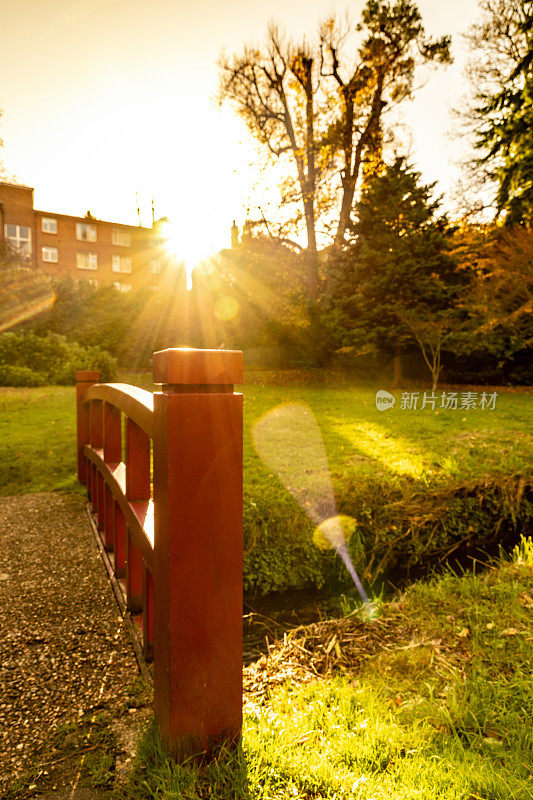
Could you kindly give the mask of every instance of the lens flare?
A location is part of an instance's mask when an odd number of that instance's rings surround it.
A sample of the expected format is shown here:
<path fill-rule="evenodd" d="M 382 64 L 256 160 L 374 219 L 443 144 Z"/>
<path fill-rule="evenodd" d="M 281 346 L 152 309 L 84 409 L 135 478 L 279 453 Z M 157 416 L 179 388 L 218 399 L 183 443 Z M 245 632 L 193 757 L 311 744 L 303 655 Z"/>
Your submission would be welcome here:
<path fill-rule="evenodd" d="M 218 319 L 222 321 L 228 321 L 235 318 L 239 311 L 239 302 L 233 297 L 228 295 L 224 295 L 217 300 L 214 308 L 214 312 Z"/>
<path fill-rule="evenodd" d="M 255 447 L 262 460 L 279 478 L 317 527 L 312 539 L 321 549 L 333 548 L 342 560 L 354 582 L 367 609 L 372 613 L 370 602 L 352 563 L 347 547 L 347 541 L 356 533 L 356 522 L 351 518 L 337 513 L 336 503 L 324 445 L 316 420 L 310 408 L 302 404 L 283 404 L 269 411 L 254 424 L 252 432 Z"/>
<path fill-rule="evenodd" d="M 342 514 L 327 519 L 315 528 L 313 535 L 313 541 L 316 546 L 323 550 L 327 550 L 339 547 L 345 542 L 350 541 L 357 527 L 356 521 L 351 517 Z"/>
<path fill-rule="evenodd" d="M 0 272 L 0 332 L 8 330 L 18 324 L 46 311 L 51 309 L 55 300 L 55 294 L 46 276 L 40 275 L 34 271 L 27 268 L 17 266 L 4 268 Z"/>

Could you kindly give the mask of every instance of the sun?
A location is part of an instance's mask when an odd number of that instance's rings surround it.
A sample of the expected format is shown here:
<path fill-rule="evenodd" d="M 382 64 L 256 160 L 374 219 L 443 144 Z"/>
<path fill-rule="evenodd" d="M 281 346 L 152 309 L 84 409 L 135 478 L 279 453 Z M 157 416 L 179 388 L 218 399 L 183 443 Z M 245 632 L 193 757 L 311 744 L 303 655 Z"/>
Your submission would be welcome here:
<path fill-rule="evenodd" d="M 214 255 L 216 248 L 205 240 L 205 234 L 194 226 L 177 223 L 171 220 L 166 220 L 160 224 L 160 231 L 166 252 L 178 263 L 185 265 L 187 277 L 187 287 L 191 289 L 191 276 L 194 269 L 207 259 Z"/>

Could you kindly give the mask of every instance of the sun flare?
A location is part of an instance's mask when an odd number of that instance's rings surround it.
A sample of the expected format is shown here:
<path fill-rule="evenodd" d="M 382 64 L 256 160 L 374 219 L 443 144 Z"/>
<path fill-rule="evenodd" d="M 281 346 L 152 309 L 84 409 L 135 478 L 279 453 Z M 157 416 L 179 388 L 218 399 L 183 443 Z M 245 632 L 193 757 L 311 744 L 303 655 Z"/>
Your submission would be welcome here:
<path fill-rule="evenodd" d="M 186 268 L 188 282 L 189 284 L 192 272 L 201 262 L 211 257 L 215 251 L 214 247 L 205 241 L 205 237 L 199 229 L 195 229 L 190 226 L 181 225 L 169 220 L 161 225 L 161 234 L 167 254 L 179 265 L 184 264 Z"/>

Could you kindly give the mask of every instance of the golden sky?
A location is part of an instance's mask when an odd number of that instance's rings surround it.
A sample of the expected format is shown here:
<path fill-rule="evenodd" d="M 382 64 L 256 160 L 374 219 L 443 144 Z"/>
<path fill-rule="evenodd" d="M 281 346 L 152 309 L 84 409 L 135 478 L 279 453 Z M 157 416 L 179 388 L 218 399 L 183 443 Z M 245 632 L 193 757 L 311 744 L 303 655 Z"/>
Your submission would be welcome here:
<path fill-rule="evenodd" d="M 0 63 L 2 68 L 0 137 L 5 141 L 0 158 L 9 174 L 35 190 L 35 206 L 40 209 L 76 215 L 89 211 L 98 218 L 137 224 L 136 196 L 138 192 L 143 224 L 151 225 L 151 199 L 154 195 L 156 217 L 166 215 L 175 223 L 187 261 L 229 245 L 229 231 L 233 217 L 242 226 L 256 176 L 254 144 L 230 107 L 219 110 L 213 99 L 217 86 L 216 60 L 223 46 L 230 53 L 240 51 L 245 43 L 262 43 L 270 18 L 282 23 L 290 35 L 314 33 L 320 20 L 333 11 L 348 12 L 357 21 L 364 3 L 323 0 L 271 0 L 267 3 L 247 0 L 0 0 Z M 458 36 L 478 17 L 477 0 L 418 0 L 427 34 L 452 33 L 455 65 L 439 72 L 431 71 L 415 101 L 404 106 L 401 137 L 410 148 L 410 157 L 427 181 L 438 180 L 440 192 L 449 192 L 458 174 L 452 163 L 459 154 L 459 144 L 448 141 L 451 122 L 449 107 L 465 91 L 460 82 L 465 49 Z"/>

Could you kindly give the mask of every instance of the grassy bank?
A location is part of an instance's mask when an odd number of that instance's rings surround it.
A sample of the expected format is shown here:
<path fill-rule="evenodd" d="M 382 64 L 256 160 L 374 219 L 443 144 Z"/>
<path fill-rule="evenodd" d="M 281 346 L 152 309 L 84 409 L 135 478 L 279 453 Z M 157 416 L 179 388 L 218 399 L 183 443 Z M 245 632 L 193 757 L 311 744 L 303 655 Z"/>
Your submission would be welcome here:
<path fill-rule="evenodd" d="M 167 760 L 152 731 L 142 741 L 134 774 L 117 794 L 126 799 L 171 798 L 190 800 L 212 797 L 221 800 L 308 800 L 312 798 L 376 800 L 411 800 L 415 798 L 453 800 L 529 800 L 531 793 L 533 742 L 530 719 L 533 696 L 530 682 L 533 546 L 530 540 L 515 551 L 514 558 L 481 574 L 458 577 L 450 572 L 435 581 L 413 585 L 398 601 L 384 607 L 375 621 L 332 620 L 292 632 L 288 640 L 273 645 L 269 655 L 245 670 L 245 712 L 242 750 L 232 753 L 222 752 L 213 764 L 176 766 Z"/>
<path fill-rule="evenodd" d="M 527 424 L 533 413 L 533 392 L 498 391 L 494 408 L 463 409 L 459 408 L 441 408 L 440 393 L 434 408 L 429 405 L 410 410 L 401 407 L 401 393 L 396 393 L 396 407 L 382 413 L 375 408 L 375 389 L 342 383 L 281 383 L 282 373 L 269 385 L 250 384 L 244 387 L 244 479 L 245 589 L 266 592 L 313 585 L 318 587 L 346 579 L 342 568 L 332 553 L 322 553 L 312 542 L 318 504 L 330 493 L 335 510 L 356 520 L 355 532 L 350 543 L 353 560 L 367 582 L 380 579 L 399 564 L 423 568 L 464 547 L 493 545 L 499 541 L 512 542 L 527 526 L 533 510 L 529 466 L 533 461 L 533 440 Z M 49 387 L 32 389 L 0 389 L 0 495 L 75 487 L 75 404 L 73 388 Z M 261 458 L 253 443 L 257 431 L 262 431 L 263 442 L 275 442 L 274 451 Z M 146 376 L 134 376 L 135 382 L 147 385 Z"/>
<path fill-rule="evenodd" d="M 385 478 L 393 483 L 424 487 L 442 485 L 451 480 L 463 481 L 487 474 L 510 474 L 520 471 L 533 460 L 533 438 L 529 431 L 529 421 L 533 413 L 533 393 L 517 391 L 499 393 L 495 410 L 401 410 L 398 406 L 383 414 L 375 408 L 375 389 L 315 385 L 255 386 L 244 389 L 245 421 L 244 453 L 246 486 L 252 500 L 254 487 L 273 484 L 270 472 L 258 456 L 253 444 L 252 430 L 255 423 L 277 405 L 297 403 L 309 406 L 316 417 L 334 481 L 355 475 L 360 480 Z M 1 494 L 60 488 L 73 481 L 75 466 L 75 395 L 73 387 L 44 387 L 31 389 L 0 388 L 0 418 L 2 479 Z M 291 441 L 291 431 L 287 429 L 287 446 L 301 463 L 298 441 Z M 33 468 L 9 467 L 11 461 L 25 462 L 30 455 Z"/>
<path fill-rule="evenodd" d="M 70 488 L 76 486 L 75 415 L 75 391 L 73 387 L 54 387 L 32 388 L 0 388 L 0 495 L 7 495 Z"/>

